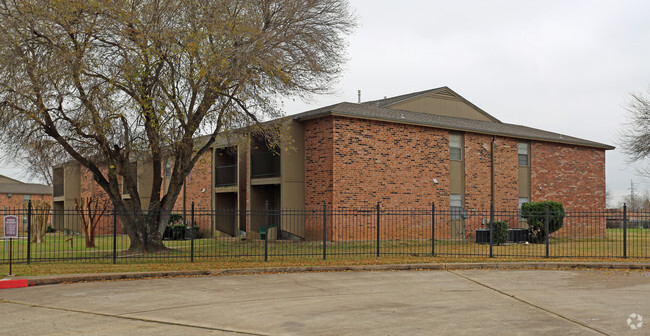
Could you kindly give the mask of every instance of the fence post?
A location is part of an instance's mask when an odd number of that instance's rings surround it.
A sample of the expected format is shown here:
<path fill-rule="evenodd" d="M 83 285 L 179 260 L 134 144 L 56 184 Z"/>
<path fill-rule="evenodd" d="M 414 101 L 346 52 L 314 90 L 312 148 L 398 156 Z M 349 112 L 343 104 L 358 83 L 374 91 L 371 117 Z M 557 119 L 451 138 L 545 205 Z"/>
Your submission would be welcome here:
<path fill-rule="evenodd" d="M 323 260 L 326 260 L 326 252 L 327 246 L 326 248 L 327 240 L 327 207 L 325 202 L 323 202 Z"/>
<path fill-rule="evenodd" d="M 190 236 L 191 242 L 191 256 L 190 260 L 193 264 L 194 260 L 194 212 L 194 201 L 192 201 L 191 205 L 191 209 L 190 228 L 190 232 L 191 238 Z"/>
<path fill-rule="evenodd" d="M 623 209 L 623 257 L 627 259 L 627 207 L 625 203 L 624 202 Z"/>
<path fill-rule="evenodd" d="M 28 219 L 27 224 L 28 222 L 27 233 L 27 264 L 29 265 L 31 262 L 31 230 L 32 224 L 31 226 L 32 220 L 32 203 L 30 199 L 28 202 L 28 206 L 27 213 Z"/>
<path fill-rule="evenodd" d="M 377 228 L 376 247 L 376 257 L 379 257 L 380 255 L 380 202 L 378 202 L 376 206 L 376 218 L 377 222 L 376 224 Z"/>
<path fill-rule="evenodd" d="M 431 224 L 432 222 L 431 234 L 432 238 L 431 239 L 431 252 L 432 256 L 435 256 L 435 202 L 432 202 L 432 211 Z"/>
<path fill-rule="evenodd" d="M 493 252 L 493 232 L 494 212 L 494 205 L 492 202 L 490 205 L 490 213 L 489 232 L 489 257 L 492 258 L 494 257 Z"/>
<path fill-rule="evenodd" d="M 116 214 L 117 210 L 115 205 L 113 205 L 113 264 L 116 264 L 117 248 L 117 225 Z"/>
<path fill-rule="evenodd" d="M 265 202 L 264 219 L 265 230 L 264 241 L 265 239 L 264 246 L 264 262 L 268 261 L 268 246 L 269 226 L 269 202 L 267 201 Z"/>
<path fill-rule="evenodd" d="M 549 205 L 547 204 L 545 208 L 545 220 L 544 224 L 545 246 L 545 253 L 546 258 L 549 258 L 549 216 L 550 218 L 549 209 Z"/>

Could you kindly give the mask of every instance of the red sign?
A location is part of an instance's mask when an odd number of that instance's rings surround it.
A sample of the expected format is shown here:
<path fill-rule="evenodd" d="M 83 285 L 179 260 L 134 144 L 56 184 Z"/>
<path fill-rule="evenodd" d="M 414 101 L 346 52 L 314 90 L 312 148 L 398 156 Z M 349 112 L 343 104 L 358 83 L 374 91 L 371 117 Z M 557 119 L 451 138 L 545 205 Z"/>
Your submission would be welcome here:
<path fill-rule="evenodd" d="M 4 236 L 7 238 L 18 238 L 18 217 L 16 216 L 10 215 L 8 216 L 4 216 Z"/>

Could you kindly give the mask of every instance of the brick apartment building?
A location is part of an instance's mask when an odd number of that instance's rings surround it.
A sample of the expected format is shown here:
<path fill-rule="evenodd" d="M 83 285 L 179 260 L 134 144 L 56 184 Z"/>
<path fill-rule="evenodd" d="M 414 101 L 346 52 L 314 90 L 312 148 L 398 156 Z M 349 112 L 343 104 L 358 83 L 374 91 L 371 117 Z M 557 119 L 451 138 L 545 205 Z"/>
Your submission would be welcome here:
<path fill-rule="evenodd" d="M 19 215 L 19 231 L 26 231 L 27 225 L 27 217 L 22 215 L 22 211 L 26 206 L 28 201 L 33 200 L 40 200 L 51 204 L 52 200 L 52 187 L 43 184 L 25 183 L 0 174 L 0 209 L 2 209 L 4 215 L 14 214 Z"/>
<path fill-rule="evenodd" d="M 604 144 L 518 125 L 503 123 L 446 87 L 435 89 L 357 104 L 345 102 L 272 121 L 281 124 L 282 132 L 289 141 L 278 150 L 272 150 L 263 139 L 251 137 L 245 141 L 233 141 L 231 137 L 217 140 L 212 151 L 205 154 L 193 170 L 177 203 L 177 208 L 187 210 L 193 201 L 197 209 L 224 209 L 247 210 L 263 209 L 267 201 L 272 209 L 319 209 L 325 204 L 331 208 L 369 208 L 381 202 L 383 208 L 430 209 L 432 201 L 441 209 L 486 210 L 493 201 L 496 209 L 517 209 L 522 202 L 550 200 L 557 201 L 573 211 L 605 209 L 605 151 L 615 148 Z M 88 175 L 77 166 L 55 171 L 54 208 L 67 208 L 73 198 L 98 190 Z M 260 219 L 232 216 L 228 218 L 216 218 L 202 230 L 219 231 L 235 236 L 244 231 L 255 233 L 261 225 Z M 293 230 L 294 235 L 307 239 L 316 238 L 319 224 L 307 221 Z M 138 170 L 143 172 L 139 186 L 150 187 L 150 174 L 146 174 L 147 164 L 138 163 Z M 332 232 L 332 240 L 360 238 Z"/>

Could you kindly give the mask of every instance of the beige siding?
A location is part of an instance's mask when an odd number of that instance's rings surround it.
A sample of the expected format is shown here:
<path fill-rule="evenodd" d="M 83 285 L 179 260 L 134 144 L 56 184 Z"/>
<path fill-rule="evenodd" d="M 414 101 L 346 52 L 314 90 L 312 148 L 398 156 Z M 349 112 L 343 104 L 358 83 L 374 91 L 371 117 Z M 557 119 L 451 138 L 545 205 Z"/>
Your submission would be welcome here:
<path fill-rule="evenodd" d="M 472 106 L 464 102 L 457 98 L 435 94 L 429 94 L 429 95 L 418 97 L 391 105 L 389 108 L 408 111 L 455 117 L 483 121 L 492 121 L 492 120 Z"/>

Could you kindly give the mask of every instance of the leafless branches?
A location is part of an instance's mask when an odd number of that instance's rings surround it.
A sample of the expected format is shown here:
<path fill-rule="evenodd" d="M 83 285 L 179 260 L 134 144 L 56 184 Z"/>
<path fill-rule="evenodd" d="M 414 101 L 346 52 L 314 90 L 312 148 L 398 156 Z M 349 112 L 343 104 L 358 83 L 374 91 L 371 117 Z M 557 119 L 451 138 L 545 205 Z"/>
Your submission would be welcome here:
<path fill-rule="evenodd" d="M 2 132 L 0 140 L 14 144 L 25 144 L 49 137 L 67 155 L 92 172 L 94 178 L 107 193 L 118 210 L 141 209 L 137 178 L 127 167 L 135 160 L 147 160 L 153 168 L 153 185 L 148 196 L 151 200 L 149 210 L 171 209 L 180 191 L 182 183 L 198 159 L 213 143 L 217 135 L 279 115 L 278 102 L 285 96 L 307 97 L 311 94 L 328 92 L 345 59 L 345 37 L 355 25 L 346 0 L 96 0 L 78 1 L 56 0 L 2 0 L 0 4 L 0 125 L 11 132 Z M 173 160 L 170 187 L 165 195 L 161 195 L 162 165 L 166 157 Z M 132 197 L 125 202 L 120 195 L 118 177 L 123 178 L 125 188 Z M 209 135 L 200 145 L 193 142 L 197 135 Z M 161 221 L 151 221 L 151 225 L 162 227 Z"/>

